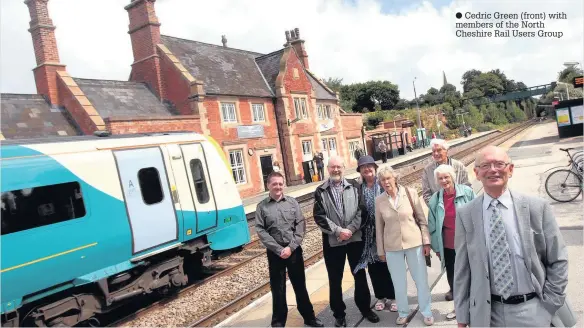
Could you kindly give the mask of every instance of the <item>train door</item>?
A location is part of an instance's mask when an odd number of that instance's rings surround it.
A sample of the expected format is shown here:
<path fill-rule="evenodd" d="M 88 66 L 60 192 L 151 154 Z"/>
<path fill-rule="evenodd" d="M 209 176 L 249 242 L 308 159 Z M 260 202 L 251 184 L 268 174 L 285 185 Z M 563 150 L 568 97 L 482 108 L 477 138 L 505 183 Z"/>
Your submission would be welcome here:
<path fill-rule="evenodd" d="M 273 168 L 272 157 L 271 155 L 267 155 L 265 156 L 260 156 L 260 163 L 263 181 L 264 183 L 264 188 L 267 192 L 268 188 L 268 183 L 267 178 L 270 173 L 273 172 Z"/>
<path fill-rule="evenodd" d="M 180 146 L 190 188 L 193 201 L 195 205 L 196 219 L 196 229 L 197 233 L 216 227 L 218 222 L 217 208 L 213 190 L 213 184 L 210 178 L 206 160 L 202 145 L 199 142 L 194 144 L 184 144 Z"/>
<path fill-rule="evenodd" d="M 160 148 L 153 147 L 149 148 L 113 151 L 115 156 L 132 233 L 133 254 L 178 240 L 178 223 L 169 186 L 166 169 Z"/>

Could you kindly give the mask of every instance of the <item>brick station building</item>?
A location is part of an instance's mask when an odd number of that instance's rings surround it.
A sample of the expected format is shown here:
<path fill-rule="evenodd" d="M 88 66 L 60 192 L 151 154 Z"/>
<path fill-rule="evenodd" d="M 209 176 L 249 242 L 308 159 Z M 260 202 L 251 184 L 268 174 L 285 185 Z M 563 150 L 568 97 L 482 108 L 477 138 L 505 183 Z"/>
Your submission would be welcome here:
<path fill-rule="evenodd" d="M 227 47 L 227 39 L 223 36 L 221 46 L 161 35 L 159 22 L 155 12 L 155 0 L 133 0 L 124 8 L 129 14 L 129 34 L 134 56 L 129 81 L 96 80 L 71 77 L 59 58 L 53 23 L 49 16 L 46 0 L 26 0 L 31 19 L 30 26 L 37 66 L 33 70 L 38 94 L 1 94 L 1 138 L 13 139 L 55 136 L 88 135 L 100 130 L 107 130 L 113 134 L 182 131 L 194 131 L 213 137 L 222 147 L 233 171 L 233 177 L 243 198 L 265 191 L 265 178 L 272 169 L 272 164 L 278 160 L 289 185 L 303 184 L 311 178 L 305 163 L 312 160 L 314 152 L 322 152 L 327 160 L 333 153 L 343 156 L 348 167 L 357 165 L 352 153 L 356 146 L 362 148 L 362 115 L 346 113 L 339 107 L 339 97 L 310 71 L 307 52 L 298 29 L 285 32 L 286 39 L 283 48 L 267 54 Z"/>

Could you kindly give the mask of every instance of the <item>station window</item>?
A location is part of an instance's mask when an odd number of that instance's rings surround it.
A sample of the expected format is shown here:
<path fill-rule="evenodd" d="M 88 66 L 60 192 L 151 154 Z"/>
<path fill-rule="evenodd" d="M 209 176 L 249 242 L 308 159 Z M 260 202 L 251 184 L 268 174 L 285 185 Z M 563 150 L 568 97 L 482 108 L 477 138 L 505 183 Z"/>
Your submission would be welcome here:
<path fill-rule="evenodd" d="M 205 178 L 205 175 L 202 163 L 199 159 L 194 159 L 190 161 L 191 172 L 193 179 L 193 181 L 198 202 L 201 204 L 204 204 L 208 202 L 210 198 Z"/>
<path fill-rule="evenodd" d="M 232 170 L 233 177 L 236 184 L 246 184 L 247 182 L 242 150 L 233 150 L 229 152 L 230 163 Z"/>
<path fill-rule="evenodd" d="M 145 204 L 150 205 L 154 204 L 159 203 L 163 200 L 163 192 L 160 178 L 159 173 L 157 169 L 153 167 L 145 168 L 139 170 L 138 174 L 138 178 L 143 199 Z"/>
<path fill-rule="evenodd" d="M 59 184 L 8 191 L 1 194 L 1 234 L 3 235 L 36 228 L 70 220 L 81 218 L 86 215 L 86 209 L 84 203 L 80 185 L 77 181 Z"/>

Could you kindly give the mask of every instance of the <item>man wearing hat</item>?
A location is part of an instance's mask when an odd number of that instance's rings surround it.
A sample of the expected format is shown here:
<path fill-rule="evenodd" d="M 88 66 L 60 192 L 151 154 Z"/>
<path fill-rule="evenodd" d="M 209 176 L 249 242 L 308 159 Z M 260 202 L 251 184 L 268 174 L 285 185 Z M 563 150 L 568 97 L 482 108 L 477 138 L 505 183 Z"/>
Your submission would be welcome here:
<path fill-rule="evenodd" d="M 376 173 L 378 167 L 372 156 L 364 156 L 359 159 L 357 170 L 361 175 L 356 180 L 358 187 L 360 198 L 360 206 L 362 209 L 362 214 L 363 226 L 362 230 L 363 250 L 359 263 L 355 269 L 354 273 L 367 267 L 376 299 L 375 310 L 380 311 L 386 309 L 393 312 L 397 312 L 397 306 L 395 302 L 395 293 L 393 284 L 387 264 L 378 257 L 376 245 L 375 216 L 375 201 L 376 197 L 383 193 L 383 188 L 379 185 Z"/>

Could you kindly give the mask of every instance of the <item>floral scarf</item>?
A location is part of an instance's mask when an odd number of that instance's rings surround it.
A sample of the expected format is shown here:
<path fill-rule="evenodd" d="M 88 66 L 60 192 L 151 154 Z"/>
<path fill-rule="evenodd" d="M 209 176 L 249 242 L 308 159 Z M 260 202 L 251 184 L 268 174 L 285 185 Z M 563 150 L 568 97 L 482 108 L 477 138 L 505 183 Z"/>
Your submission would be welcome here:
<path fill-rule="evenodd" d="M 369 263 L 374 263 L 380 261 L 377 253 L 376 242 L 375 219 L 375 199 L 383 192 L 376 177 L 372 188 L 367 188 L 367 184 L 363 179 L 362 186 L 362 197 L 364 197 L 365 203 L 367 210 L 367 221 L 362 230 L 362 235 L 364 239 L 364 249 L 358 265 L 357 265 L 353 273 L 357 273 L 358 271 L 367 267 Z"/>

